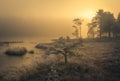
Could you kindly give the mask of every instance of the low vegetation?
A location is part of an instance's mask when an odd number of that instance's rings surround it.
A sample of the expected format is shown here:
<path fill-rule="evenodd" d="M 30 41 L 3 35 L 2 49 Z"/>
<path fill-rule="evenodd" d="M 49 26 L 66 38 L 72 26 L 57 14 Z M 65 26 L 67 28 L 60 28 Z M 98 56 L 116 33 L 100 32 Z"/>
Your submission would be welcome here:
<path fill-rule="evenodd" d="M 44 49 L 46 53 L 46 54 L 50 55 L 48 54 L 52 54 L 59 55 L 60 54 L 64 56 L 64 61 L 66 65 L 68 62 L 68 56 L 73 56 L 77 55 L 77 52 L 73 51 L 74 48 L 78 45 L 80 45 L 82 48 L 82 39 L 72 40 L 67 36 L 66 38 L 62 37 L 61 37 L 53 42 L 52 45 L 42 45 L 38 44 L 37 47 L 37 48 L 42 49 Z"/>
<path fill-rule="evenodd" d="M 28 63 L 30 63 L 30 65 L 26 65 L 26 64 L 20 67 L 15 67 L 9 68 L 5 71 L 1 73 L 0 74 L 0 80 L 3 81 L 119 81 L 120 79 L 119 77 L 120 73 L 120 59 L 119 61 L 120 56 L 119 51 L 120 53 L 120 43 L 118 42 L 97 42 L 93 41 L 95 42 L 88 42 L 84 43 L 84 46 L 79 43 L 74 49 L 71 50 L 75 51 L 73 52 L 79 55 L 75 56 L 67 55 L 68 61 L 67 65 L 66 63 L 65 65 L 64 56 L 61 54 L 52 54 L 48 54 L 46 58 L 41 57 L 36 58 Z M 42 54 L 43 56 L 47 54 Z M 60 55 L 62 56 L 60 57 L 59 55 Z M 61 60 L 58 60 L 59 59 Z"/>
<path fill-rule="evenodd" d="M 15 56 L 21 56 L 26 54 L 27 53 L 27 49 L 24 47 L 17 47 L 13 48 L 8 48 L 5 52 L 6 55 Z"/>
<path fill-rule="evenodd" d="M 64 63 L 64 61 L 60 62 L 54 61 L 56 62 L 51 64 L 45 65 L 44 64 L 44 69 L 40 69 L 37 74 L 31 77 L 30 80 L 31 81 L 40 81 L 38 80 L 45 81 L 82 81 L 80 80 L 85 81 L 119 81 L 120 79 L 119 77 L 120 73 L 120 62 L 119 57 L 120 43 L 118 42 L 113 42 L 115 41 L 109 42 L 111 41 L 105 42 L 97 42 L 93 41 L 95 42 L 88 42 L 84 43 L 84 48 L 83 46 L 82 48 L 80 43 L 76 45 L 74 50 L 73 48 L 71 49 L 75 51 L 73 52 L 80 54 L 76 57 L 70 57 L 70 55 L 69 55 L 66 57 L 70 59 L 69 60 L 67 64 Z M 64 60 L 64 55 L 62 59 Z M 45 75 L 40 75 L 43 74 Z"/>
<path fill-rule="evenodd" d="M 44 44 L 37 44 L 35 47 L 39 49 L 47 50 L 45 49 L 49 48 Z"/>
<path fill-rule="evenodd" d="M 84 76 L 88 74 L 89 74 L 90 70 L 86 65 L 82 65 L 75 63 L 70 63 L 66 65 L 64 63 L 60 63 L 56 64 L 53 63 L 49 64 L 45 64 L 41 65 L 41 67 L 38 72 L 39 73 L 37 73 L 30 77 L 30 80 L 33 81 L 78 81 L 83 78 L 86 78 L 81 75 L 85 75 Z"/>
<path fill-rule="evenodd" d="M 34 54 L 35 53 L 34 50 L 30 50 L 29 53 L 30 54 Z"/>

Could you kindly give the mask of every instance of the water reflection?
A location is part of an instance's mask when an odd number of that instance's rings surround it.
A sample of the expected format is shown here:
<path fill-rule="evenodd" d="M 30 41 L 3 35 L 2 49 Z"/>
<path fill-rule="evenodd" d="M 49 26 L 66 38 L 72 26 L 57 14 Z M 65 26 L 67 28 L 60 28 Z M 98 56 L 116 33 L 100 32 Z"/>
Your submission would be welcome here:
<path fill-rule="evenodd" d="M 39 50 L 33 47 L 35 47 L 35 44 L 31 43 L 14 43 L 16 44 L 11 44 L 8 46 L 0 46 L 0 63 L 1 69 L 0 67 L 0 72 L 4 69 L 8 70 L 7 69 L 7 68 L 15 66 L 15 67 L 18 66 L 25 64 L 26 65 L 30 63 L 35 59 L 38 57 L 41 57 L 42 51 Z M 23 56 L 8 56 L 4 54 L 5 50 L 11 47 L 23 47 L 27 48 L 28 52 L 30 50 L 34 50 L 35 53 L 34 54 L 30 54 L 28 53 Z"/>

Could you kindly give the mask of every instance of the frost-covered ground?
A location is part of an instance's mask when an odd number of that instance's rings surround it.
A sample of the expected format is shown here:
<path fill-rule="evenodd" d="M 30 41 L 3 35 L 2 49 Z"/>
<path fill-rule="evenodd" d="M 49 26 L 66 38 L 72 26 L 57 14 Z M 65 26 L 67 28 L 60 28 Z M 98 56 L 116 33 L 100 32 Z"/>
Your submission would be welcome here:
<path fill-rule="evenodd" d="M 4 50 L 8 48 L 8 46 L 0 47 L 0 80 L 3 81 L 45 81 L 51 79 L 50 77 L 51 75 L 54 80 L 56 79 L 59 81 L 120 81 L 119 74 L 120 76 L 120 43 L 118 42 L 84 42 L 83 47 L 81 47 L 78 45 L 79 46 L 75 48 L 80 55 L 80 57 L 68 57 L 69 64 L 68 65 L 64 65 L 63 60 L 61 62 L 57 59 L 62 59 L 64 58 L 62 57 L 59 58 L 59 56 L 53 55 L 45 56 L 43 51 L 39 49 L 34 48 L 34 47 L 36 44 L 35 43 L 31 43 L 15 44 L 10 45 L 10 47 L 17 46 L 24 46 L 29 50 L 34 50 L 35 52 L 36 53 L 32 54 L 27 53 L 25 56 L 21 57 L 15 57 L 7 56 L 3 54 Z M 50 64 L 52 64 L 56 63 L 57 61 L 58 65 L 54 66 Z M 54 74 L 56 76 L 57 74 L 57 78 L 54 78 Z M 55 74 L 54 72 L 55 70 Z"/>

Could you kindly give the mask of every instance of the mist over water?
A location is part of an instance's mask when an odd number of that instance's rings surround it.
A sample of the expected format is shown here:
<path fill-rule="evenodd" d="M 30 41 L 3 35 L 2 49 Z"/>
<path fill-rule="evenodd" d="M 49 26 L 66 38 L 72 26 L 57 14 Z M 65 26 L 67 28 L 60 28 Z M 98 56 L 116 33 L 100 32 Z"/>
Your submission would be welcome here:
<path fill-rule="evenodd" d="M 61 19 L 55 19 L 57 20 L 51 19 L 38 19 L 30 18 L 26 19 L 22 18 L 1 18 L 0 21 L 0 39 L 7 39 L 22 38 L 41 38 L 39 37 L 44 38 L 50 38 L 50 37 L 52 38 L 61 36 L 66 35 L 71 35 L 72 30 L 71 23 L 72 25 L 71 20 Z M 68 29 L 69 27 L 69 31 Z"/>
<path fill-rule="evenodd" d="M 1 74 L 2 70 L 7 70 L 9 68 L 18 66 L 23 64 L 26 63 L 25 65 L 27 66 L 27 63 L 31 62 L 31 61 L 36 59 L 37 58 L 41 57 L 41 51 L 36 49 L 35 46 L 40 43 L 47 43 L 52 42 L 52 39 L 56 39 L 61 36 L 64 36 L 71 35 L 71 30 L 73 28 L 69 26 L 72 24 L 67 24 L 70 22 L 68 21 L 63 19 L 61 20 L 57 19 L 59 20 L 43 19 L 33 19 L 29 18 L 27 19 L 21 18 L 17 18 L 11 17 L 13 18 L 1 18 L 0 21 L 0 63 L 1 69 L 0 67 L 0 72 Z M 8 48 L 12 48 L 14 47 L 25 47 L 28 51 L 33 50 L 34 50 L 35 53 L 36 54 L 32 55 L 28 53 L 25 55 L 21 57 L 7 56 L 5 53 L 5 52 Z M 8 45 L 6 44 L 1 44 L 4 42 L 16 42 L 14 43 L 9 43 Z M 69 27 L 70 30 L 66 29 Z M 20 42 L 22 43 L 19 43 Z"/>
<path fill-rule="evenodd" d="M 6 38 L 2 37 L 0 40 L 0 42 L 18 42 L 31 43 L 47 43 L 52 42 L 52 40 L 57 38 L 59 37 L 4 37 Z"/>
<path fill-rule="evenodd" d="M 42 57 L 40 56 L 44 53 L 41 53 L 41 51 L 35 48 L 35 45 L 38 43 L 36 42 L 37 43 L 33 42 L 25 42 L 21 43 L 11 43 L 8 45 L 6 45 L 0 46 L 0 64 L 1 68 L 0 69 L 0 73 L 3 73 L 1 72 L 6 71 L 10 69 L 11 68 L 12 68 L 24 65 L 24 63 L 27 67 L 27 63 L 28 64 L 37 58 Z M 20 56 L 9 56 L 5 54 L 5 51 L 10 48 L 14 48 L 15 47 L 24 47 L 28 50 L 26 51 L 34 50 L 35 54 L 30 54 L 28 53 L 23 56 L 19 57 Z M 43 42 L 42 40 L 41 42 Z"/>
<path fill-rule="evenodd" d="M 50 40 L 57 38 L 55 37 L 4 37 L 6 38 L 1 38 L 0 42 L 17 42 L 15 43 L 11 43 L 8 45 L 4 44 L 6 45 L 0 45 L 0 63 L 1 69 L 0 70 L 1 72 L 3 68 L 4 70 L 6 67 L 6 69 L 12 66 L 13 67 L 14 66 L 21 65 L 26 62 L 31 60 L 35 57 L 37 57 L 41 56 L 40 51 L 41 50 L 37 50 L 35 47 L 37 44 L 42 43 L 48 43 L 53 42 Z M 36 54 L 32 55 L 28 53 L 24 56 L 22 57 L 14 57 L 5 55 L 5 51 L 9 48 L 14 48 L 15 47 L 25 47 L 28 51 L 33 50 L 36 52 L 34 53 Z M 23 43 L 18 43 L 21 42 Z"/>

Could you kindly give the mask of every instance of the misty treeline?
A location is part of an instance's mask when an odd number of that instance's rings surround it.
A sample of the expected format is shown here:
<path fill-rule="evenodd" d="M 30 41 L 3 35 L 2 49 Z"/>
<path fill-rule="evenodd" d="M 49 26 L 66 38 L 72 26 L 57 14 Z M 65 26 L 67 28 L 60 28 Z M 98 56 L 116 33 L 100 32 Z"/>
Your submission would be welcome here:
<path fill-rule="evenodd" d="M 116 19 L 114 16 L 114 14 L 108 11 L 104 11 L 103 9 L 99 9 L 96 13 L 96 15 L 92 18 L 91 22 L 87 24 L 88 26 L 88 37 L 90 38 L 94 38 L 92 39 L 97 38 L 101 38 L 99 39 L 108 38 L 119 38 L 120 36 L 120 12 L 117 17 Z"/>
<path fill-rule="evenodd" d="M 84 19 L 78 18 L 77 18 L 73 20 L 73 26 L 72 27 L 76 30 L 72 33 L 77 39 L 82 38 L 81 31 L 81 27 L 83 20 Z"/>

